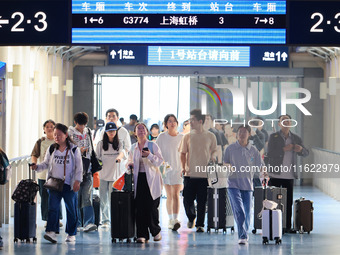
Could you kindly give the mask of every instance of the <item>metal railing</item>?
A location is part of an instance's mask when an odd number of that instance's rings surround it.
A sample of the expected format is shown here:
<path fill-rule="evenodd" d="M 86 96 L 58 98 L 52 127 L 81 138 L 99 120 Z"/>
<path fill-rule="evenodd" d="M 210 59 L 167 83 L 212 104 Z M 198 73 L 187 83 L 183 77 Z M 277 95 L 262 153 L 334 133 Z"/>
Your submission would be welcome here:
<path fill-rule="evenodd" d="M 9 181 L 6 185 L 1 185 L 0 188 L 0 227 L 2 223 L 8 224 L 10 217 L 14 217 L 14 202 L 11 198 L 13 192 L 17 185 L 21 180 L 29 178 L 29 168 L 28 164 L 32 156 L 28 155 L 11 159 L 9 161 L 12 168 L 12 175 Z M 32 175 L 32 179 L 35 180 L 35 171 Z"/>

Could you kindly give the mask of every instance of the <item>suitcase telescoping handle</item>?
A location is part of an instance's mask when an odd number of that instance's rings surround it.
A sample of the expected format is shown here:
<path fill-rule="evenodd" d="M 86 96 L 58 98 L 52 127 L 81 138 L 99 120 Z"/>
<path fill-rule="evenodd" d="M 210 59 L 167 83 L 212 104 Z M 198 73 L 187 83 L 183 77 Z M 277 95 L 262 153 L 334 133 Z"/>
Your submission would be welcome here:
<path fill-rule="evenodd" d="M 29 169 L 29 180 L 32 180 L 33 182 L 32 175 L 33 169 L 32 171 L 31 167 L 36 164 L 34 163 L 28 163 Z M 30 199 L 31 197 L 31 189 L 28 189 L 29 195 Z M 34 199 L 33 201 L 28 201 L 33 204 L 34 203 Z"/>
<path fill-rule="evenodd" d="M 210 179 L 211 185 L 213 185 L 217 184 L 219 180 L 218 181 L 218 176 L 217 169 L 215 167 L 215 162 L 211 160 L 210 160 L 208 164 L 207 171 L 206 170 L 208 179 Z M 215 171 L 215 178 L 209 178 L 209 174 L 211 174 L 210 169 L 212 168 L 214 169 L 212 169 L 214 173 Z M 216 160 L 216 164 L 218 164 L 217 162 Z"/>
<path fill-rule="evenodd" d="M 264 190 L 264 194 L 263 192 L 264 195 L 263 200 L 266 200 L 267 199 L 267 195 L 268 181 L 265 177 L 262 182 L 262 187 Z"/>
<path fill-rule="evenodd" d="M 32 171 L 31 168 L 34 164 L 35 166 L 35 163 L 28 163 L 29 169 L 29 179 L 32 180 L 32 173 L 33 169 Z"/>

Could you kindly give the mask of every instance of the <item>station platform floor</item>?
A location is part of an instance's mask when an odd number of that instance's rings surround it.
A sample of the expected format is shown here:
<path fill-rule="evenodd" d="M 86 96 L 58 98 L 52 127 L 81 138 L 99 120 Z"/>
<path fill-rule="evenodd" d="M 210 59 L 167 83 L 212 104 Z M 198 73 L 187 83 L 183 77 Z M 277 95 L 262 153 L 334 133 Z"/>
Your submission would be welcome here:
<path fill-rule="evenodd" d="M 294 194 L 294 199 L 302 196 L 314 201 L 314 230 L 309 234 L 283 234 L 282 245 L 275 245 L 274 241 L 267 245 L 262 245 L 262 241 L 261 230 L 255 234 L 251 234 L 252 226 L 250 230 L 248 245 L 239 245 L 237 242 L 237 233 L 232 234 L 228 228 L 226 235 L 221 232 L 203 233 L 196 233 L 194 229 L 188 229 L 186 226 L 187 220 L 181 203 L 180 219 L 182 223 L 182 227 L 176 232 L 167 229 L 167 225 L 168 219 L 165 206 L 165 198 L 161 199 L 160 217 L 163 239 L 159 242 L 153 242 L 151 238 L 148 244 L 126 243 L 111 244 L 110 229 L 105 229 L 101 228 L 97 231 L 86 233 L 81 232 L 77 234 L 76 243 L 72 243 L 66 244 L 64 241 L 66 236 L 64 226 L 61 230 L 57 244 L 52 244 L 43 239 L 44 231 L 44 223 L 40 218 L 40 211 L 38 212 L 37 231 L 37 243 L 13 243 L 13 237 L 14 227 L 12 218 L 9 225 L 3 225 L 0 231 L 4 241 L 4 246 L 0 253 L 8 255 L 18 254 L 22 255 L 43 254 L 127 254 L 146 254 L 153 255 L 174 254 L 179 255 L 188 254 L 192 255 L 199 254 L 207 254 L 211 255 L 222 254 L 244 255 L 251 254 L 273 254 L 277 255 L 300 254 L 306 254 L 310 255 L 315 254 L 339 254 L 340 246 L 340 221 L 339 217 L 340 207 L 340 203 L 314 187 L 302 187 L 295 187 Z"/>

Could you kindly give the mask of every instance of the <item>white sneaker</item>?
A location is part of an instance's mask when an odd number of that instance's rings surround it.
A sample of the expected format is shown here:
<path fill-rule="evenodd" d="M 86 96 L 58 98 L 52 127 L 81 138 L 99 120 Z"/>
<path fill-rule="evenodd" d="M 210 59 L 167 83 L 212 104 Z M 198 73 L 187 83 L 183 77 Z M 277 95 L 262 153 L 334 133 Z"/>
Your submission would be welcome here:
<path fill-rule="evenodd" d="M 84 232 L 88 232 L 97 230 L 97 226 L 94 224 L 91 223 L 89 224 L 88 225 L 84 227 Z"/>
<path fill-rule="evenodd" d="M 180 221 L 177 220 L 179 219 L 174 219 L 173 222 L 174 223 L 173 226 L 172 230 L 175 231 L 177 231 L 181 226 Z"/>
<path fill-rule="evenodd" d="M 57 243 L 57 239 L 56 234 L 55 232 L 46 232 L 44 236 L 44 240 L 45 239 L 51 242 L 52 243 Z"/>
<path fill-rule="evenodd" d="M 170 219 L 169 218 L 168 229 L 173 229 L 174 225 L 173 221 L 174 220 Z"/>
<path fill-rule="evenodd" d="M 109 228 L 110 227 L 110 223 L 106 222 L 102 224 L 101 227 L 104 228 Z"/>
<path fill-rule="evenodd" d="M 248 241 L 247 239 L 239 239 L 238 244 L 245 245 L 249 242 Z"/>
<path fill-rule="evenodd" d="M 65 242 L 75 242 L 76 241 L 76 237 L 74 234 L 73 236 L 67 235 L 66 240 L 65 238 Z"/>

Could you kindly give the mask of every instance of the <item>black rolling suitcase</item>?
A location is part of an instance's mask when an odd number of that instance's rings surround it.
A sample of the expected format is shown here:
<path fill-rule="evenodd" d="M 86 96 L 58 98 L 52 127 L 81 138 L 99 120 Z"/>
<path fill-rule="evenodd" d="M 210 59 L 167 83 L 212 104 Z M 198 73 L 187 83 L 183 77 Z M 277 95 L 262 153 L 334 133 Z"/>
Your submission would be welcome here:
<path fill-rule="evenodd" d="M 36 203 L 34 202 L 39 186 L 31 178 L 31 172 L 29 169 L 29 180 L 22 180 L 18 185 L 12 197 L 16 202 L 14 205 L 14 242 L 17 242 L 19 238 L 19 240 L 29 242 L 32 237 L 34 243 L 36 240 Z"/>
<path fill-rule="evenodd" d="M 25 241 L 29 243 L 31 237 L 33 240 L 33 242 L 36 242 L 36 203 L 22 202 L 18 202 L 14 204 L 14 242 L 17 242 L 18 240 Z"/>
<path fill-rule="evenodd" d="M 94 211 L 95 222 L 94 222 L 97 227 L 98 228 L 100 224 L 100 200 L 99 196 L 94 194 L 93 197 L 93 204 L 92 202 Z"/>
<path fill-rule="evenodd" d="M 130 173 L 129 175 L 125 174 L 125 185 L 123 191 L 113 190 L 111 194 L 111 231 L 112 243 L 116 243 L 117 239 L 121 242 L 125 239 L 130 243 L 132 237 L 134 241 L 136 241 L 135 213 L 134 194 L 132 181 L 134 176 Z M 127 188 L 125 187 L 128 182 L 129 187 Z"/>
<path fill-rule="evenodd" d="M 287 196 L 287 190 L 286 188 L 282 188 L 270 186 L 268 186 L 266 190 L 267 194 L 267 199 L 275 202 L 278 203 L 278 207 L 282 212 L 282 228 L 285 229 L 286 227 L 286 218 Z M 254 228 L 252 231 L 253 234 L 256 234 L 257 229 L 262 229 L 262 221 L 258 216 L 259 214 L 262 210 L 263 205 L 263 201 L 265 198 L 265 190 L 261 187 L 255 187 L 254 192 Z"/>
<path fill-rule="evenodd" d="M 314 211 L 313 205 L 313 201 L 307 200 L 304 199 L 306 198 L 301 198 L 294 201 L 294 230 L 298 231 L 300 233 L 308 232 L 308 235 L 313 229 L 313 209 Z"/>
<path fill-rule="evenodd" d="M 135 215 L 134 196 L 134 192 L 114 191 L 111 194 L 111 230 L 112 242 L 116 242 L 116 239 L 119 239 L 120 242 L 127 238 L 127 243 L 131 242 L 130 238 L 135 238 Z"/>
<path fill-rule="evenodd" d="M 234 219 L 230 202 L 227 193 L 227 188 L 208 188 L 208 221 L 207 232 L 209 233 L 211 229 L 215 229 L 216 233 L 221 228 L 225 234 L 227 228 L 231 228 L 231 232 L 234 232 Z"/>

